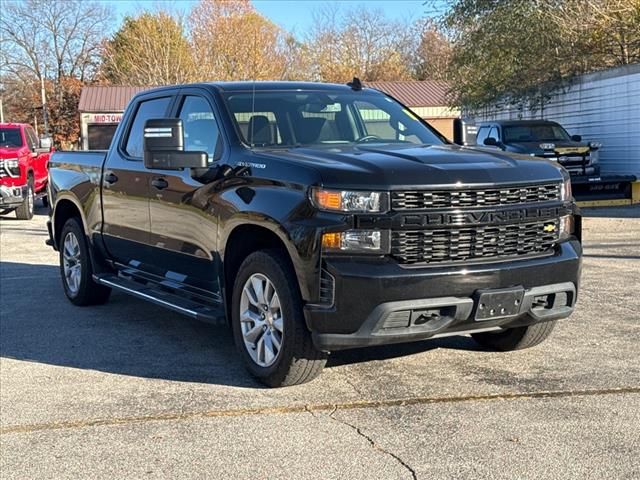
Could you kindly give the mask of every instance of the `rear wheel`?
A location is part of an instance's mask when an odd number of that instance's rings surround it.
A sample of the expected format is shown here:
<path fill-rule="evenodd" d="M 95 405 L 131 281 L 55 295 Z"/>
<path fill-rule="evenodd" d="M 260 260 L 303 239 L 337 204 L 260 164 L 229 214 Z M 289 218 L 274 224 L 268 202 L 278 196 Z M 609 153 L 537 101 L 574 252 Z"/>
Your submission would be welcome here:
<path fill-rule="evenodd" d="M 551 321 L 534 324 L 529 326 L 513 328 L 497 332 L 486 332 L 476 333 L 471 335 L 478 343 L 484 347 L 500 351 L 511 351 L 529 348 L 538 345 L 548 338 L 556 325 L 556 321 Z"/>
<path fill-rule="evenodd" d="M 27 189 L 27 194 L 22 203 L 16 210 L 16 217 L 21 220 L 29 220 L 33 218 L 34 212 L 34 184 L 33 177 L 29 176 L 28 180 Z"/>
<path fill-rule="evenodd" d="M 249 255 L 242 264 L 235 280 L 232 299 L 232 326 L 236 345 L 249 371 L 262 382 L 271 387 L 289 386 L 308 382 L 320 374 L 326 362 L 327 354 L 316 349 L 305 323 L 302 308 L 302 303 L 295 275 L 287 258 L 279 250 L 264 250 Z"/>
<path fill-rule="evenodd" d="M 93 273 L 89 253 L 89 247 L 80 221 L 76 217 L 68 219 L 62 230 L 60 238 L 60 268 L 64 290 L 67 297 L 74 304 L 80 306 L 103 304 L 108 300 L 111 289 L 94 282 L 92 277 Z"/>

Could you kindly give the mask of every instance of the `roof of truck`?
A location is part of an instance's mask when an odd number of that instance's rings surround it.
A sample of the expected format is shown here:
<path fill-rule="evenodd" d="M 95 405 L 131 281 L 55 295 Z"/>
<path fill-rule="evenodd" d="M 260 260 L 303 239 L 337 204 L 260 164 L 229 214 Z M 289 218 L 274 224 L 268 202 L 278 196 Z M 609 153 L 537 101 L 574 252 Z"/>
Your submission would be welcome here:
<path fill-rule="evenodd" d="M 503 126 L 516 126 L 537 125 L 550 124 L 557 125 L 558 123 L 553 121 L 545 120 L 496 120 L 492 121 L 479 122 L 478 126 L 489 125 L 493 125 L 497 124 Z"/>

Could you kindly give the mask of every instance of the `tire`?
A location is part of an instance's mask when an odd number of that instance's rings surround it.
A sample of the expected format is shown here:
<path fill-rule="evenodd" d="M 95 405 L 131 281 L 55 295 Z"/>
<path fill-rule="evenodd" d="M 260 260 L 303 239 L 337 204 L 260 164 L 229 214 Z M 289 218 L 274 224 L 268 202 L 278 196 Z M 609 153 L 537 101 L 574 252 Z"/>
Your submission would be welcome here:
<path fill-rule="evenodd" d="M 22 220 L 29 220 L 33 218 L 34 214 L 34 204 L 35 198 L 33 177 L 29 175 L 28 179 L 27 190 L 27 195 L 20 206 L 16 208 L 16 215 L 17 219 Z"/>
<path fill-rule="evenodd" d="M 470 335 L 482 346 L 491 349 L 501 351 L 508 351 L 519 350 L 533 347 L 541 343 L 550 336 L 557 322 L 555 321 L 550 321 L 534 324 L 529 326 L 513 328 L 498 332 L 485 332 L 477 333 Z"/>
<path fill-rule="evenodd" d="M 260 381 L 270 387 L 280 387 L 296 385 L 310 381 L 320 374 L 326 362 L 328 354 L 316 349 L 304 320 L 302 302 L 295 274 L 288 259 L 280 250 L 264 250 L 253 253 L 246 258 L 240 267 L 234 283 L 232 295 L 232 327 L 236 346 L 249 372 Z M 241 318 L 241 310 L 248 313 Z"/>
<path fill-rule="evenodd" d="M 96 305 L 105 303 L 110 295 L 111 289 L 97 283 L 92 280 L 93 271 L 89 253 L 89 248 L 83 228 L 79 219 L 74 216 L 65 223 L 61 232 L 59 254 L 61 278 L 66 297 L 74 304 L 80 306 Z"/>

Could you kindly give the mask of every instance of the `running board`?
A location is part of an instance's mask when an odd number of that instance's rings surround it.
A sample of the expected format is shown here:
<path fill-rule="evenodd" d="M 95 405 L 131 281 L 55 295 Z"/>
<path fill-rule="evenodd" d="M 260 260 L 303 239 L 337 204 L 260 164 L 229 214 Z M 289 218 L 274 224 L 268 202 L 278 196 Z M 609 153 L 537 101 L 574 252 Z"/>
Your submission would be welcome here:
<path fill-rule="evenodd" d="M 209 306 L 187 299 L 152 286 L 135 281 L 123 278 L 113 274 L 94 274 L 93 278 L 95 282 L 105 286 L 122 292 L 193 318 L 204 322 L 218 324 L 225 323 L 224 309 L 221 307 Z"/>

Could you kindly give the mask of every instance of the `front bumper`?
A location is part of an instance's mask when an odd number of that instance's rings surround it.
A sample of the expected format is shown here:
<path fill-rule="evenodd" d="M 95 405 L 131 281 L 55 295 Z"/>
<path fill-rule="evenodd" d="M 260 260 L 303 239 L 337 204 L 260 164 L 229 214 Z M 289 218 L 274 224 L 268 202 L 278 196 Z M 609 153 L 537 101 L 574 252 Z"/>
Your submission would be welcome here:
<path fill-rule="evenodd" d="M 12 186 L 0 185 L 0 208 L 4 209 L 11 208 L 17 208 L 23 201 L 27 194 L 28 187 L 26 185 L 22 186 Z"/>
<path fill-rule="evenodd" d="M 305 317 L 317 348 L 328 351 L 357 347 L 414 341 L 440 336 L 460 334 L 528 325 L 533 323 L 564 318 L 572 314 L 577 296 L 581 266 L 581 247 L 577 239 L 560 244 L 554 256 L 463 267 L 403 268 L 396 264 L 361 263 L 345 259 L 327 261 L 327 270 L 334 279 L 334 304 L 329 308 L 311 305 L 305 306 Z M 501 289 L 522 286 L 524 294 L 519 310 L 511 316 L 480 321 L 475 319 L 479 291 Z"/>

